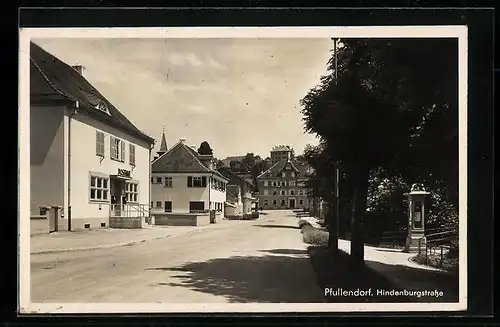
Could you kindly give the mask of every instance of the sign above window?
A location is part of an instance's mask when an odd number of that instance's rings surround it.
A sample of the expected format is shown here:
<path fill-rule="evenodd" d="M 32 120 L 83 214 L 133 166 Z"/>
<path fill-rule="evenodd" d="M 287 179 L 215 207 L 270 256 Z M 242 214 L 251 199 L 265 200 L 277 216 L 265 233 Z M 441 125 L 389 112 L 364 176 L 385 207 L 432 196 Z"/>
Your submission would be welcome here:
<path fill-rule="evenodd" d="M 131 172 L 127 170 L 123 169 L 118 169 L 118 173 L 117 176 L 119 177 L 130 178 L 131 174 Z"/>

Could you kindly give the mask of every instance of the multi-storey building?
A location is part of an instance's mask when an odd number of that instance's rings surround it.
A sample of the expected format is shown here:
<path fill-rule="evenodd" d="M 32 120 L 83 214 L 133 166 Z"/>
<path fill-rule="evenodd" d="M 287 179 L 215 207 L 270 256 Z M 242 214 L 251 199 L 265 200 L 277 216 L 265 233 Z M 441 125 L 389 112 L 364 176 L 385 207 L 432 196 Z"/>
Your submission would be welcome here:
<path fill-rule="evenodd" d="M 151 205 L 153 214 L 168 213 L 176 214 L 207 213 L 211 210 L 215 211 L 217 215 L 223 217 L 224 213 L 224 204 L 226 200 L 226 187 L 229 180 L 215 170 L 213 155 L 201 155 L 193 148 L 185 144 L 185 139 L 180 139 L 180 141 L 165 152 L 160 148 L 160 156 L 152 162 L 151 189 Z"/>
<path fill-rule="evenodd" d="M 294 151 L 290 146 L 280 145 L 279 146 L 275 146 L 271 151 L 270 156 L 271 161 L 271 165 L 273 165 L 281 161 L 282 160 L 286 160 L 291 159 L 289 160 L 294 160 Z"/>
<path fill-rule="evenodd" d="M 257 177 L 259 193 L 259 206 L 263 209 L 283 209 L 308 208 L 310 204 L 310 200 L 308 194 L 308 190 L 306 186 L 306 180 L 307 166 L 302 163 L 289 159 L 283 159 L 276 163 L 269 169 Z"/>
<path fill-rule="evenodd" d="M 48 206 L 59 209 L 59 213 L 50 216 L 48 231 L 109 227 L 111 218 L 121 217 L 124 205 L 137 207 L 149 205 L 150 152 L 155 140 L 144 134 L 136 127 L 94 87 L 83 77 L 83 66 L 70 66 L 31 42 L 30 51 L 30 132 L 31 216 L 40 215 L 40 207 Z M 117 205 L 117 210 L 111 210 L 112 204 Z M 140 211 L 145 214 L 148 209 Z"/>

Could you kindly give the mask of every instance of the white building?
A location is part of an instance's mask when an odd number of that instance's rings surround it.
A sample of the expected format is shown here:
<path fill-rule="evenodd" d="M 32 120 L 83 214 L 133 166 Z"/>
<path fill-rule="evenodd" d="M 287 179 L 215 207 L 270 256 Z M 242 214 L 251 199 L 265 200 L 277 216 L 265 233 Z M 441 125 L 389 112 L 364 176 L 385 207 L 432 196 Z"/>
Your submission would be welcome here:
<path fill-rule="evenodd" d="M 138 211 L 148 212 L 150 199 L 149 181 L 150 177 L 150 155 L 154 140 L 140 131 L 82 76 L 83 67 L 79 66 L 72 67 L 61 61 L 35 44 L 31 43 L 30 77 L 31 169 L 31 215 L 40 214 L 40 206 L 56 206 L 60 208 L 60 214 L 50 222 L 50 230 L 73 230 L 106 227 L 110 226 L 110 216 L 121 215 L 110 208 L 112 203 L 124 203 Z"/>
<path fill-rule="evenodd" d="M 226 204 L 226 218 L 236 219 L 247 218 L 252 215 L 252 209 L 257 210 L 258 199 L 253 196 L 253 195 L 256 190 L 255 186 L 248 180 L 238 175 L 232 171 L 230 167 L 225 166 L 218 168 L 218 172 L 229 180 L 227 189 Z"/>
<path fill-rule="evenodd" d="M 224 216 L 224 204 L 226 200 L 226 187 L 228 180 L 214 169 L 214 159 L 212 155 L 201 155 L 193 148 L 185 144 L 186 140 L 182 139 L 168 151 L 162 147 L 157 158 L 152 162 L 151 189 L 151 202 L 152 212 L 155 217 L 156 224 L 164 224 L 159 221 L 159 216 L 172 220 L 175 216 L 177 220 L 179 214 L 183 215 L 190 214 L 208 214 L 208 210 L 214 210 L 219 218 Z"/>

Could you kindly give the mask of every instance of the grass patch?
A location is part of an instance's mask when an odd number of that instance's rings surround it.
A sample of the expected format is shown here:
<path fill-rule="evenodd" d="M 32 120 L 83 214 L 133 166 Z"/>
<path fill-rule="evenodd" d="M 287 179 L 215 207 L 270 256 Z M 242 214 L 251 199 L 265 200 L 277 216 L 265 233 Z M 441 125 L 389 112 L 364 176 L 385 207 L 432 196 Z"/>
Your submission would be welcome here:
<path fill-rule="evenodd" d="M 453 273 L 458 274 L 458 270 L 459 266 L 458 258 L 450 258 L 444 254 L 441 264 L 441 256 L 434 254 L 429 254 L 426 259 L 425 254 L 418 254 L 411 258 L 412 261 L 419 264 L 445 270 Z"/>
<path fill-rule="evenodd" d="M 319 285 L 322 289 L 329 288 L 335 292 L 352 291 L 366 291 L 367 295 L 361 296 L 350 295 L 344 296 L 340 296 L 333 294 L 329 295 L 325 295 L 325 301 L 329 303 L 368 302 L 399 303 L 397 302 L 413 302 L 412 297 L 400 296 L 376 295 L 377 289 L 382 290 L 389 290 L 398 289 L 398 287 L 381 274 L 363 264 L 354 264 L 347 253 L 339 250 L 336 254 L 332 254 L 325 246 L 310 246 L 308 249 L 312 265 L 316 273 L 317 281 Z M 367 292 L 371 289 L 371 295 Z"/>

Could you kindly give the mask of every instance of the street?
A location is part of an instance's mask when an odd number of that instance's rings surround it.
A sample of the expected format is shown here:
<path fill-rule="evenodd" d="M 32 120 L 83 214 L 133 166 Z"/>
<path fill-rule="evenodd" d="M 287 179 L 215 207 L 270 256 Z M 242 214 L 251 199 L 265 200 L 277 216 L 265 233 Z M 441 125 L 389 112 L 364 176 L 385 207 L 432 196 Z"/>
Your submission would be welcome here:
<path fill-rule="evenodd" d="M 202 230 L 172 238 L 154 240 L 134 245 L 107 249 L 35 255 L 31 255 L 31 302 L 117 302 L 213 303 L 300 303 L 323 302 L 323 291 L 316 285 L 315 278 L 295 216 L 292 211 L 268 211 L 257 220 L 236 224 L 229 223 L 223 228 Z"/>

